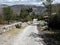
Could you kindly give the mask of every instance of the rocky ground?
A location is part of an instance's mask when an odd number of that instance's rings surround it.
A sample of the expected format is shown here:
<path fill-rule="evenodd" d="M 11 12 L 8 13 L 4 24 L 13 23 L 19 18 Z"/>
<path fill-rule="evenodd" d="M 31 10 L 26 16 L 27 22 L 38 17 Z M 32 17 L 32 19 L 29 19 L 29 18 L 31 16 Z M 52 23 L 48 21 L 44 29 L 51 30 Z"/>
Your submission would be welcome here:
<path fill-rule="evenodd" d="M 0 45 L 46 45 L 44 41 L 43 40 L 45 39 L 41 38 L 42 37 L 38 35 L 37 26 L 36 24 L 31 24 L 33 25 L 27 26 L 23 31 L 17 30 L 19 31 L 15 30 L 10 32 L 6 32 L 2 34 L 0 34 Z"/>
<path fill-rule="evenodd" d="M 15 29 L 13 30 L 0 34 L 0 45 L 11 45 L 13 43 L 11 42 L 14 37 L 15 36 L 19 33 L 20 29 Z"/>
<path fill-rule="evenodd" d="M 44 34 L 41 36 L 43 38 L 45 43 L 47 44 L 45 45 L 60 45 L 60 31 L 58 29 L 57 31 L 50 29 L 52 30 L 49 30 L 47 24 L 48 26 L 48 23 L 44 21 L 39 21 L 40 25 L 38 25 L 38 30 L 40 34 Z"/>
<path fill-rule="evenodd" d="M 45 31 L 47 27 L 47 23 L 43 21 L 40 21 L 42 22 L 32 24 L 33 25 L 30 25 L 23 29 L 17 29 L 10 31 L 0 34 L 0 45 L 59 45 L 57 41 L 51 37 L 53 37 L 54 36 L 50 34 L 54 34 L 54 32 Z M 40 23 L 40 25 L 38 24 Z M 44 23 L 45 23 L 45 24 L 44 25 Z M 42 27 L 43 27 L 43 28 L 42 29 Z"/>

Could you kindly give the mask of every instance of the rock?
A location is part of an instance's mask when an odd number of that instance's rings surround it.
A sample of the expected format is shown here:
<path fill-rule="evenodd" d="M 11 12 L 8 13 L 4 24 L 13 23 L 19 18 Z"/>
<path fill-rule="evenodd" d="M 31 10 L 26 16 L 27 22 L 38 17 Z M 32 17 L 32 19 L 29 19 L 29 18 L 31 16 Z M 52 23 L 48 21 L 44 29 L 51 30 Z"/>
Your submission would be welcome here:
<path fill-rule="evenodd" d="M 21 24 L 21 27 L 25 27 L 29 25 L 25 22 Z"/>
<path fill-rule="evenodd" d="M 38 19 L 33 19 L 33 23 L 36 23 Z"/>
<path fill-rule="evenodd" d="M 27 22 L 28 26 L 29 25 L 33 23 L 30 21 Z"/>
<path fill-rule="evenodd" d="M 21 22 L 16 22 L 18 23 L 14 23 L 9 25 L 5 25 L 1 27 L 0 28 L 0 33 L 2 33 L 8 31 L 9 31 L 16 28 L 15 24 L 16 25 L 19 24 L 17 25 L 21 26 Z"/>
<path fill-rule="evenodd" d="M 49 28 L 47 27 L 49 26 L 44 26 L 40 28 L 44 30 Z"/>

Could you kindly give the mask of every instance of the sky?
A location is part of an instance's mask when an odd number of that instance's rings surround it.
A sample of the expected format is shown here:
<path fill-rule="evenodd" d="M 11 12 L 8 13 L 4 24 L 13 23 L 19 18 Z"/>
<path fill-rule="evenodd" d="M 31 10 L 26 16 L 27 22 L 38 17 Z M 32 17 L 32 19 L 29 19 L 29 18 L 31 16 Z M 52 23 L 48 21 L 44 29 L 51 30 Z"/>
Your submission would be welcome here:
<path fill-rule="evenodd" d="M 41 0 L 0 0 L 0 4 L 4 4 L 11 5 L 21 4 L 30 5 L 38 5 L 36 6 L 42 5 L 42 4 Z M 52 3 L 60 3 L 60 0 L 56 0 Z"/>

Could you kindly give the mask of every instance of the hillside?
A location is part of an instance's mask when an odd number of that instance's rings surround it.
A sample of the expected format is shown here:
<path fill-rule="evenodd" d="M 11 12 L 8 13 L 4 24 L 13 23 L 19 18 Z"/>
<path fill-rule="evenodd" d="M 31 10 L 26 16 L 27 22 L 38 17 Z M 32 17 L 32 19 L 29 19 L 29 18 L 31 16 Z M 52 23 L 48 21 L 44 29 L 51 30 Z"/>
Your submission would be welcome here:
<path fill-rule="evenodd" d="M 21 10 L 21 9 L 25 9 L 32 8 L 34 13 L 37 14 L 43 14 L 41 13 L 45 14 L 45 8 L 41 6 L 29 5 L 12 5 L 14 6 L 10 6 L 13 10 L 14 14 L 19 14 Z M 53 4 L 52 7 L 53 11 L 52 9 L 52 12 L 58 12 L 60 7 L 60 4 Z M 1 5 L 0 6 L 0 14 L 3 14 L 3 9 L 1 8 L 8 7 L 8 5 L 3 5 L 5 4 Z"/>
<path fill-rule="evenodd" d="M 14 6 L 9 6 L 13 9 L 14 13 L 15 14 L 19 14 L 21 10 L 21 9 L 25 9 L 32 8 L 34 10 L 32 11 L 36 13 L 34 14 L 42 14 L 44 11 L 45 10 L 44 7 L 40 6 L 30 5 L 12 5 Z M 2 8 L 7 7 L 9 7 L 5 5 L 1 5 L 0 8 L 0 14 L 4 13 L 3 12 Z"/>

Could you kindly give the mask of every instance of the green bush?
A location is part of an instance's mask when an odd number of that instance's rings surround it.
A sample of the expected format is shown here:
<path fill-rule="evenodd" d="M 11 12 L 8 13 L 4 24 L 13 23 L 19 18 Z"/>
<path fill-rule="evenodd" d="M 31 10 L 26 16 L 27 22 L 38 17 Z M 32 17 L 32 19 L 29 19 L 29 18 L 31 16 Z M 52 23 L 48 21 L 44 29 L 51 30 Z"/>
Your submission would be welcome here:
<path fill-rule="evenodd" d="M 20 28 L 22 27 L 18 24 L 14 26 L 16 26 L 16 28 Z"/>
<path fill-rule="evenodd" d="M 48 26 L 55 29 L 60 29 L 60 15 L 53 15 L 49 17 Z"/>

